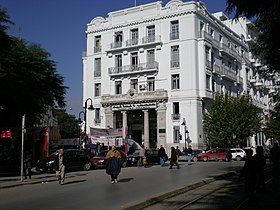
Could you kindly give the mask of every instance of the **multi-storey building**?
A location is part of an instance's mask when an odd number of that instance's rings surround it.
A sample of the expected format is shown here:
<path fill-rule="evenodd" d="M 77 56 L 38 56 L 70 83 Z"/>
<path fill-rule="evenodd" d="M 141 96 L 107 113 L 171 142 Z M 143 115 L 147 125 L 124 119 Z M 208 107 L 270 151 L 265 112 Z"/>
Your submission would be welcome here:
<path fill-rule="evenodd" d="M 164 6 L 160 1 L 112 12 L 105 18 L 96 16 L 87 26 L 87 50 L 83 55 L 83 97 L 85 102 L 90 97 L 96 110 L 87 114 L 87 126 L 98 128 L 123 128 L 124 134 L 145 145 L 145 147 L 157 147 L 162 144 L 166 147 L 179 145 L 182 149 L 186 144 L 184 132 L 187 128 L 187 140 L 192 140 L 191 145 L 195 148 L 205 146 L 205 139 L 203 131 L 203 111 L 207 110 L 213 99 L 214 93 L 219 92 L 227 92 L 231 95 L 237 97 L 241 94 L 247 92 L 251 84 L 249 79 L 255 78 L 251 71 L 250 52 L 248 42 L 235 28 L 226 23 L 228 18 L 222 13 L 209 14 L 203 3 L 194 1 L 186 2 L 179 0 L 171 0 Z M 179 141 L 182 133 L 184 141 Z M 269 100 L 265 95 L 263 100 Z"/>

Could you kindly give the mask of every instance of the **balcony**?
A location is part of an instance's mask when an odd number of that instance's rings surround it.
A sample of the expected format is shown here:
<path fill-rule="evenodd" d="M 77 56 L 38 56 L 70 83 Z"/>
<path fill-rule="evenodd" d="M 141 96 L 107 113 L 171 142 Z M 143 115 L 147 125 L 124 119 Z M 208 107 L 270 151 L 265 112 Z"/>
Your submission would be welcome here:
<path fill-rule="evenodd" d="M 101 47 L 94 47 L 94 53 L 98 53 L 101 52 Z"/>
<path fill-rule="evenodd" d="M 174 61 L 170 61 L 170 67 L 173 68 L 179 68 L 180 66 L 180 62 L 177 60 L 172 60 Z"/>
<path fill-rule="evenodd" d="M 179 32 L 172 32 L 174 33 L 170 33 L 170 40 L 175 40 L 179 39 Z"/>
<path fill-rule="evenodd" d="M 123 50 L 136 47 L 141 47 L 149 45 L 153 45 L 162 44 L 161 37 L 162 36 L 147 36 L 140 39 L 129 39 L 123 42 L 114 42 L 109 45 L 109 49 L 106 50 L 106 52 L 110 52 L 119 50 Z"/>
<path fill-rule="evenodd" d="M 111 76 L 119 76 L 131 74 L 135 74 L 153 72 L 158 72 L 158 68 L 159 66 L 158 62 L 154 61 L 155 62 L 146 63 L 142 63 L 135 65 L 127 65 L 116 67 L 110 67 L 108 70 L 108 74 Z"/>
<path fill-rule="evenodd" d="M 173 120 L 180 120 L 180 113 L 173 113 L 175 114 L 171 114 L 172 121 Z"/>
<path fill-rule="evenodd" d="M 231 57 L 235 59 L 237 59 L 239 56 L 238 52 L 235 50 L 234 50 L 230 47 L 223 43 L 220 43 L 220 47 L 219 51 L 222 53 L 225 53 Z M 238 60 L 240 60 L 239 58 Z"/>

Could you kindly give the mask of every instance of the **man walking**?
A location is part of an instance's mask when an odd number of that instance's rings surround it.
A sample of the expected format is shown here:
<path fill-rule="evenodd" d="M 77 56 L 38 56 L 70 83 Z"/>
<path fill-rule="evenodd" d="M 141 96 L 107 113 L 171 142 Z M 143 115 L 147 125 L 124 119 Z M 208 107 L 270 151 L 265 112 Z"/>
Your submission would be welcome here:
<path fill-rule="evenodd" d="M 163 167 L 165 163 L 164 158 L 166 157 L 166 153 L 164 148 L 161 144 L 159 151 L 158 149 L 158 154 L 160 161 L 160 165 Z"/>
<path fill-rule="evenodd" d="M 63 149 L 59 149 L 58 151 L 58 155 L 57 153 L 56 157 L 54 165 L 55 164 L 56 175 L 58 179 L 60 185 L 63 185 L 65 180 L 65 176 L 66 160 L 66 156 L 64 155 L 64 151 Z"/>
<path fill-rule="evenodd" d="M 171 147 L 171 152 L 170 165 L 169 169 L 173 169 L 172 168 L 174 164 L 176 165 L 178 169 L 180 168 L 178 163 L 177 160 L 177 153 L 174 147 Z"/>

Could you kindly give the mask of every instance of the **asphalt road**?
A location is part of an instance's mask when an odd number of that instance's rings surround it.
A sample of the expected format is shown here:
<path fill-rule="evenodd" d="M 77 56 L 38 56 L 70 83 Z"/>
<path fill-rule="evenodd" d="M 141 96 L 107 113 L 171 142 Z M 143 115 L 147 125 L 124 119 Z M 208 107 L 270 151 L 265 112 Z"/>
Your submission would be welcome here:
<path fill-rule="evenodd" d="M 48 209 L 65 209 L 69 210 L 74 209 L 96 209 L 100 210 L 105 209 L 120 209 L 145 200 L 151 197 L 198 182 L 205 178 L 219 174 L 240 169 L 244 165 L 244 161 L 239 162 L 233 161 L 231 162 L 198 162 L 192 165 L 188 165 L 185 163 L 181 163 L 181 169 L 175 169 L 170 170 L 167 166 L 162 168 L 158 165 L 147 168 L 140 168 L 132 167 L 122 169 L 121 173 L 118 179 L 119 183 L 115 184 L 111 184 L 110 177 L 106 174 L 104 170 L 94 170 L 86 172 L 73 172 L 66 175 L 65 185 L 61 186 L 56 182 L 52 182 L 32 185 L 26 185 L 14 188 L 0 189 L 0 209 L 3 210 L 39 209 L 43 210 Z"/>

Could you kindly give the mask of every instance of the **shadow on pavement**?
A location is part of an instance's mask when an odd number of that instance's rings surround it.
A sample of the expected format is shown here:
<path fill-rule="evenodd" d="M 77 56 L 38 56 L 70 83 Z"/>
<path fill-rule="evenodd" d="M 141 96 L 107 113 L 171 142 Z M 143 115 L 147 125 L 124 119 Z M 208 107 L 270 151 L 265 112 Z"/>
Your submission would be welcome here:
<path fill-rule="evenodd" d="M 118 180 L 118 182 L 129 182 L 135 178 L 125 178 L 123 179 Z"/>
<path fill-rule="evenodd" d="M 65 182 L 64 185 L 74 184 L 84 182 L 87 180 L 74 180 L 76 181 Z"/>

